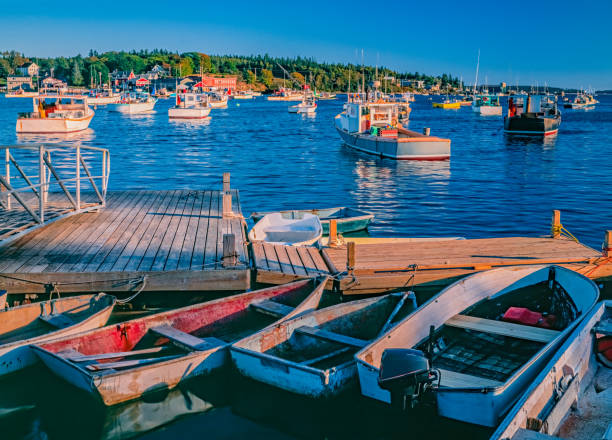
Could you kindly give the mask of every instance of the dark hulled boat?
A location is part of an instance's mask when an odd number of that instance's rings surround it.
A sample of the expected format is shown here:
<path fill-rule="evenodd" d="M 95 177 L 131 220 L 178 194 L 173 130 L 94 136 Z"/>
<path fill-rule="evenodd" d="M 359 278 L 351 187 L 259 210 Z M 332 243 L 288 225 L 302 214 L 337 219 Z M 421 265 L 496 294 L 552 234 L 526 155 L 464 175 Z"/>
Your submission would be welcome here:
<path fill-rule="evenodd" d="M 532 135 L 546 136 L 556 134 L 561 123 L 561 114 L 557 107 L 556 101 L 549 105 L 545 105 L 543 96 L 539 95 L 529 95 L 525 97 L 518 97 L 516 103 L 511 97 L 508 103 L 508 113 L 504 118 L 504 132 L 509 134 Z"/>

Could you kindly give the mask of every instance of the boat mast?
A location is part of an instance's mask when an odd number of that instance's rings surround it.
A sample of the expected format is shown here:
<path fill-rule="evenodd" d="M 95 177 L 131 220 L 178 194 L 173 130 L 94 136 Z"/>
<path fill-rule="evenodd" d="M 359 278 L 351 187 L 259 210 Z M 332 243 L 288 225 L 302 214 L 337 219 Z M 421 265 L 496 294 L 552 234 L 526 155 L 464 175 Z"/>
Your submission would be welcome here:
<path fill-rule="evenodd" d="M 480 49 L 478 50 L 477 65 L 476 74 L 474 86 L 474 96 L 476 93 L 478 79 L 479 67 Z"/>

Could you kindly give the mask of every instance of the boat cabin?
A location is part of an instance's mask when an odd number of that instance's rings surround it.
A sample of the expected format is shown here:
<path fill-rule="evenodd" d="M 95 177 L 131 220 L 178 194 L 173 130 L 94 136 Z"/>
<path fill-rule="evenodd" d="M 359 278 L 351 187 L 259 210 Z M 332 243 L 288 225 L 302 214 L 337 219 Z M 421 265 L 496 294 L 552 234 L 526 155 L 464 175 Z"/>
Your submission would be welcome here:
<path fill-rule="evenodd" d="M 19 113 L 19 118 L 24 119 L 64 118 L 68 116 L 74 118 L 81 118 L 86 116 L 88 112 L 87 97 L 82 96 L 40 95 L 33 98 L 33 108 L 32 112 L 24 113 Z"/>
<path fill-rule="evenodd" d="M 535 116 L 542 116 L 545 114 L 556 114 L 557 112 L 556 102 L 546 95 L 530 94 L 528 95 L 515 95 L 508 100 L 508 115 L 509 117 L 531 114 Z"/>
<path fill-rule="evenodd" d="M 493 95 L 479 95 L 474 98 L 473 103 L 474 106 L 500 106 L 500 101 L 499 96 Z"/>
<path fill-rule="evenodd" d="M 183 108 L 193 107 L 197 106 L 208 107 L 209 96 L 205 94 L 197 93 L 186 92 L 176 93 L 176 107 Z"/>
<path fill-rule="evenodd" d="M 368 132 L 373 127 L 380 128 L 388 126 L 396 127 L 398 119 L 398 105 L 394 103 L 362 103 L 357 102 L 346 104 L 346 113 L 348 126 L 346 128 L 349 133 L 353 133 L 357 132 L 361 133 Z"/>

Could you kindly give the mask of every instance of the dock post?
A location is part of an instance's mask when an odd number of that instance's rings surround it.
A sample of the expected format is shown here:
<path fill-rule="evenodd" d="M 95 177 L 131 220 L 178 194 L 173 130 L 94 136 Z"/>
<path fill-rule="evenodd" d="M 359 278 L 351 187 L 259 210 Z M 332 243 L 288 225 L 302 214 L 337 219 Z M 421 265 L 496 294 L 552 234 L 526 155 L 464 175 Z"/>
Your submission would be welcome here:
<path fill-rule="evenodd" d="M 9 148 L 5 148 L 5 178 L 8 184 L 12 183 L 11 182 L 10 171 L 10 152 Z M 9 192 L 7 187 L 7 210 L 11 210 L 11 196 Z"/>
<path fill-rule="evenodd" d="M 76 199 L 77 211 L 80 210 L 81 204 L 81 192 L 80 169 L 80 164 L 81 156 L 80 151 L 80 147 L 77 143 L 76 150 L 76 156 L 75 179 L 75 183 L 76 187 L 75 191 Z"/>
<path fill-rule="evenodd" d="M 348 242 L 347 245 L 347 270 L 350 275 L 352 275 L 355 267 L 355 242 Z"/>
<path fill-rule="evenodd" d="M 236 266 L 237 262 L 237 255 L 235 247 L 235 234 L 223 234 L 223 248 L 222 267 L 231 267 Z"/>
<path fill-rule="evenodd" d="M 430 136 L 430 129 L 431 128 L 427 127 L 423 129 L 423 134 L 426 136 Z"/>
<path fill-rule="evenodd" d="M 556 239 L 560 237 L 561 233 L 561 224 L 560 215 L 561 215 L 559 210 L 553 210 L 552 218 L 551 233 L 553 239 Z"/>
<path fill-rule="evenodd" d="M 223 216 L 224 218 L 232 215 L 232 198 L 230 186 L 230 174 L 230 172 L 223 173 L 223 194 L 222 205 L 223 203 L 222 210 Z"/>
<path fill-rule="evenodd" d="M 602 252 L 603 253 L 603 257 L 612 257 L 612 230 L 606 230 L 605 234 Z"/>
<path fill-rule="evenodd" d="M 337 233 L 337 222 L 334 218 L 330 220 L 329 229 L 329 241 L 328 246 L 333 247 L 337 246 L 338 242 Z"/>

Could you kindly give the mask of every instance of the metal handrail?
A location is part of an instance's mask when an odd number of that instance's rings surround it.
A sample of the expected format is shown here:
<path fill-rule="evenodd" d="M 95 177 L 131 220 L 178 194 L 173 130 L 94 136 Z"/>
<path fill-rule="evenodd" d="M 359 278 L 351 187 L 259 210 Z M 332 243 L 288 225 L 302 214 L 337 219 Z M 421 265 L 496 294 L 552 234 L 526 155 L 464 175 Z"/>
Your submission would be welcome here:
<path fill-rule="evenodd" d="M 110 170 L 110 154 L 108 149 L 88 146 L 55 144 L 50 146 L 40 144 L 36 145 L 18 145 L 0 146 L 0 150 L 4 150 L 4 175 L 0 174 L 0 229 L 7 231 L 0 235 L 0 246 L 31 230 L 66 216 L 101 208 L 105 206 Z M 49 188 L 57 183 L 73 208 L 62 209 L 61 213 L 47 219 L 46 210 L 49 206 L 48 198 Z M 3 224 L 3 212 L 10 213 L 15 211 L 12 202 L 12 198 L 17 202 L 16 207 L 20 208 L 32 218 L 35 223 L 24 226 L 22 222 L 13 227 L 9 224 Z M 73 156 L 74 165 L 68 168 L 62 163 L 61 172 L 65 174 L 67 169 L 71 171 L 71 175 L 63 176 L 52 162 L 51 154 Z M 81 182 L 89 182 L 97 198 L 97 202 L 84 204 L 81 201 Z M 30 207 L 21 194 L 31 190 L 38 201 L 38 209 Z M 98 161 L 101 168 L 101 174 L 92 174 L 86 162 Z M 29 163 L 20 165 L 17 159 L 11 154 L 11 150 L 18 150 L 25 154 L 24 159 Z M 29 177 L 24 169 L 37 167 L 38 173 Z M 27 185 L 15 186 L 16 181 L 23 179 Z M 11 177 L 11 168 L 19 173 Z M 82 155 L 85 151 L 87 159 Z M 5 217 L 10 220 L 11 216 Z"/>

